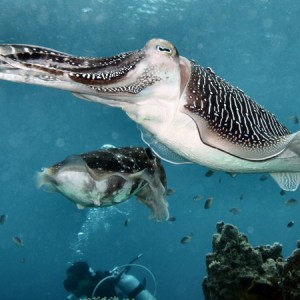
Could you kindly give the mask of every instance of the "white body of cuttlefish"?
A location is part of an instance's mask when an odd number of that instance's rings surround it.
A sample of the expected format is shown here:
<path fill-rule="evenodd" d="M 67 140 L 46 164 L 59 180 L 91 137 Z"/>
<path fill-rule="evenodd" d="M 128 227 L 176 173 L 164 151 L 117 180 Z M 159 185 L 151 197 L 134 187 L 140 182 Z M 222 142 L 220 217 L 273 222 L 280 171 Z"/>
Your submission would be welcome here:
<path fill-rule="evenodd" d="M 125 52 L 108 58 L 91 58 L 77 57 L 50 49 L 28 45 L 0 45 L 0 79 L 46 86 L 67 90 L 84 99 L 122 108 L 130 118 L 141 126 L 143 140 L 162 158 L 173 163 L 196 163 L 214 169 L 237 173 L 252 173 L 265 172 L 270 173 L 283 190 L 296 190 L 300 181 L 300 132 L 292 133 L 278 121 L 276 117 L 254 101 L 241 90 L 233 86 L 218 76 L 209 68 L 204 68 L 187 58 L 180 56 L 175 46 L 166 40 L 152 39 L 140 50 Z"/>

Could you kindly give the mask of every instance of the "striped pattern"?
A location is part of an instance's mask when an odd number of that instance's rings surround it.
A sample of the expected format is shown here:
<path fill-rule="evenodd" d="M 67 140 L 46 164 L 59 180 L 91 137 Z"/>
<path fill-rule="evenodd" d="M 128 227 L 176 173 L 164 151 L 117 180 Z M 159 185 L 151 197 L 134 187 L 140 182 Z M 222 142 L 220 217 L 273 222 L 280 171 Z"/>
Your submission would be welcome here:
<path fill-rule="evenodd" d="M 77 57 L 61 52 L 56 51 L 51 49 L 25 45 L 8 45 L 3 47 L 2 48 L 2 55 L 14 61 L 17 61 L 28 67 L 31 67 L 46 71 L 50 73 L 68 73 L 69 77 L 74 81 L 84 84 L 98 85 L 109 84 L 121 79 L 139 63 L 145 56 L 144 50 L 140 50 L 125 52 L 111 57 L 103 58 L 95 58 Z"/>
<path fill-rule="evenodd" d="M 282 137 L 290 133 L 288 129 L 277 120 L 275 116 L 267 111 L 249 97 L 241 90 L 231 85 L 221 78 L 216 75 L 210 68 L 206 69 L 192 62 L 192 72 L 190 81 L 188 85 L 185 108 L 191 112 L 198 115 L 207 121 L 208 129 L 213 131 L 221 137 L 235 144 L 252 148 L 259 148 L 271 146 L 280 142 Z"/>
<path fill-rule="evenodd" d="M 143 59 L 145 55 L 141 49 L 136 51 L 132 51 L 118 55 L 109 58 L 89 59 L 85 58 L 85 65 L 80 67 L 74 70 L 76 72 L 70 72 L 69 75 L 72 80 L 78 82 L 85 84 L 101 85 L 106 84 L 111 84 L 123 78 L 127 75 L 129 71 L 133 70 L 139 62 Z M 72 58 L 77 60 L 80 58 Z"/>
<path fill-rule="evenodd" d="M 26 45 L 3 45 L 2 48 L 6 50 L 0 54 L 13 60 L 17 60 L 23 62 L 36 63 L 40 61 L 49 67 L 56 67 L 62 70 L 71 70 L 75 69 L 85 71 L 90 69 L 106 67 L 111 66 L 118 66 L 129 58 L 133 56 L 136 58 L 136 62 L 140 61 L 140 59 L 144 57 L 144 52 L 140 50 L 125 52 L 111 57 L 103 58 L 94 58 L 78 57 L 54 50 L 46 48 L 39 47 Z"/>

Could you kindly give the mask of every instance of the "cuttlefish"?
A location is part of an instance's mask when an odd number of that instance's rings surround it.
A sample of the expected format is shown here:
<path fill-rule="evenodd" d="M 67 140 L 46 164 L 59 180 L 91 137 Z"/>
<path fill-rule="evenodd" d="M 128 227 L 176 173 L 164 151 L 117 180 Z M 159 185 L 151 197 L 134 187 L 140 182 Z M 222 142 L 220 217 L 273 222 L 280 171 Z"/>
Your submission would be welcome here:
<path fill-rule="evenodd" d="M 126 52 L 108 58 L 93 58 L 77 57 L 50 49 L 28 45 L 0 45 L 0 79 L 18 82 L 36 84 L 71 91 L 78 97 L 123 109 L 132 120 L 139 124 L 142 131 L 142 138 L 161 158 L 174 163 L 196 163 L 212 169 L 236 173 L 250 173 L 261 172 L 270 173 L 283 190 L 297 190 L 300 178 L 300 132 L 292 133 L 272 114 L 245 94 L 241 89 L 233 86 L 217 75 L 209 68 L 204 68 L 193 61 L 181 56 L 173 44 L 163 39 L 152 39 L 140 50 Z"/>
<path fill-rule="evenodd" d="M 44 168 L 44 170 L 38 174 L 38 187 L 45 186 L 49 190 L 60 193 L 76 204 L 78 208 L 92 207 L 99 208 L 115 205 L 123 202 L 134 196 L 153 211 L 152 217 L 158 221 L 167 220 L 169 216 L 168 205 L 166 199 L 167 190 L 166 187 L 167 181 L 165 171 L 161 163 L 159 158 L 154 155 L 150 148 L 132 147 L 126 147 L 122 148 L 108 148 L 77 155 L 73 155 L 54 165 L 49 168 Z"/>

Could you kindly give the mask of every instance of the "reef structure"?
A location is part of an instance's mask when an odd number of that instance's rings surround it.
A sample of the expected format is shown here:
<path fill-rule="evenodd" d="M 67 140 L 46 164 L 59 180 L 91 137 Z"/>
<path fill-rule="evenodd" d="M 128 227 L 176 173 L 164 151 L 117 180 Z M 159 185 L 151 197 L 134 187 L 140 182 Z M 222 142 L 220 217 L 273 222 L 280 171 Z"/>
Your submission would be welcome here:
<path fill-rule="evenodd" d="M 268 245 L 253 247 L 249 242 L 247 236 L 239 231 L 237 227 L 220 221 L 217 225 L 217 233 L 213 235 L 212 247 L 213 253 L 207 254 L 206 259 L 207 276 L 204 278 L 202 286 L 204 294 L 206 300 L 296 300 L 300 300 L 300 241 L 297 242 L 297 249 L 286 259 L 283 258 L 281 244 L 275 242 L 272 246 Z"/>

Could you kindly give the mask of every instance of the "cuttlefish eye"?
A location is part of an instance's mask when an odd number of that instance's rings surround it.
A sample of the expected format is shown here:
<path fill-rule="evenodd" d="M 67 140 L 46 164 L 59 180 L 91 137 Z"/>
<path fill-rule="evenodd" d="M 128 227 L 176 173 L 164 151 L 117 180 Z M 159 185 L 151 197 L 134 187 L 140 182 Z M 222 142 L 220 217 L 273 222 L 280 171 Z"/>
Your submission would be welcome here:
<path fill-rule="evenodd" d="M 160 39 L 152 39 L 148 41 L 144 48 L 146 51 L 149 50 L 151 54 L 151 51 L 160 52 L 157 54 L 173 58 L 179 56 L 178 50 L 176 48 L 173 44 L 166 40 Z"/>
<path fill-rule="evenodd" d="M 168 54 L 171 55 L 173 54 L 173 49 L 171 49 L 167 47 L 159 45 L 157 45 L 156 48 L 157 51 L 163 52 Z"/>

